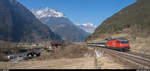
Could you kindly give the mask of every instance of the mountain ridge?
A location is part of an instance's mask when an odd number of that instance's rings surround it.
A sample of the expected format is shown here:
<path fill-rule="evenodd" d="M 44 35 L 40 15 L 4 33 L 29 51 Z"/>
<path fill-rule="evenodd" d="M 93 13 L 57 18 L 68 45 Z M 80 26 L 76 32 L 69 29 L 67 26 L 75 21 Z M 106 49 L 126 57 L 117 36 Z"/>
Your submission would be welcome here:
<path fill-rule="evenodd" d="M 32 10 L 33 14 L 42 22 L 48 26 L 49 26 L 50 30 L 51 28 L 53 32 L 57 32 L 55 33 L 59 35 L 63 38 L 62 39 L 68 42 L 80 42 L 84 40 L 88 34 L 88 33 L 83 30 L 74 24 L 72 24 L 74 23 L 65 16 L 64 15 L 62 12 L 57 11 L 53 9 L 44 8 L 46 9 L 36 10 Z M 41 13 L 38 13 L 39 12 Z"/>
<path fill-rule="evenodd" d="M 0 26 L 1 24 L 0 29 L 0 40 L 8 41 L 19 42 L 36 42 L 43 41 L 56 40 L 58 40 L 56 39 L 61 40 L 61 38 L 57 35 L 52 32 L 47 26 L 42 23 L 37 19 L 35 17 L 30 11 L 21 4 L 15 0 L 0 0 Z"/>

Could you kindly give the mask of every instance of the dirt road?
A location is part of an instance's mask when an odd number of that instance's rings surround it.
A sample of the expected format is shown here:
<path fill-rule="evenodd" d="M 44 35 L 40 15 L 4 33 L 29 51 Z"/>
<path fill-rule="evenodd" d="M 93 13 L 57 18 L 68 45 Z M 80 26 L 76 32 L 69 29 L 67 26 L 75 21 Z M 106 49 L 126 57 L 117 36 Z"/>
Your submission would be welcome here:
<path fill-rule="evenodd" d="M 12 63 L 4 62 L 0 62 L 0 69 L 92 69 L 96 68 L 94 66 L 94 58 L 90 57 L 86 58 L 81 58 L 67 59 L 58 59 L 54 60 L 40 61 L 34 61 L 20 62 Z"/>

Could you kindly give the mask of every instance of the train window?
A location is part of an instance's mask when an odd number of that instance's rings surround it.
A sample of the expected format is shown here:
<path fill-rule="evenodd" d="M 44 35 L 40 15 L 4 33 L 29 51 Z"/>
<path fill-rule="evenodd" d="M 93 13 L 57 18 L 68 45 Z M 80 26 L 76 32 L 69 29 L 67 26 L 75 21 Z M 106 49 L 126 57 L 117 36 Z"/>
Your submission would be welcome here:
<path fill-rule="evenodd" d="M 117 43 L 120 43 L 125 44 L 130 42 L 127 41 L 117 41 Z"/>
<path fill-rule="evenodd" d="M 120 43 L 120 41 L 117 41 L 117 43 Z"/>
<path fill-rule="evenodd" d="M 123 41 L 120 43 L 130 43 L 127 41 Z"/>

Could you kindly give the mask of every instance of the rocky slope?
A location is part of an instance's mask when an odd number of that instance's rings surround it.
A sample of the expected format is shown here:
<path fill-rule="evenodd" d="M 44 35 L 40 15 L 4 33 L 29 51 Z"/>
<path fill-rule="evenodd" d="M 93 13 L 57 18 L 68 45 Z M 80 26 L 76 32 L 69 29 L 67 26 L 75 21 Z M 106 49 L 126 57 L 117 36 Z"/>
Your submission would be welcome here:
<path fill-rule="evenodd" d="M 111 35 L 114 34 L 125 33 L 129 35 L 127 36 L 135 39 L 137 37 L 143 37 L 145 38 L 150 36 L 150 19 L 149 21 L 150 17 L 150 0 L 137 0 L 137 2 L 123 9 L 119 12 L 115 14 L 107 19 L 97 28 L 96 29 L 94 33 L 88 37 L 87 38 L 86 40 L 91 40 L 95 38 L 103 37 L 104 39 L 105 35 L 109 35 L 107 34 Z"/>

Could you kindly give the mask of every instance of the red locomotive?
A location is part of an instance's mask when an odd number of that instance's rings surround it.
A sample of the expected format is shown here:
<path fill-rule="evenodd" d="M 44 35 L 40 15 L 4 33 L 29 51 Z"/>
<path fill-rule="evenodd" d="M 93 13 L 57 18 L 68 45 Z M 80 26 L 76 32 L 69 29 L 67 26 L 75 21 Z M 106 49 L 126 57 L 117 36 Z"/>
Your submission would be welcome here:
<path fill-rule="evenodd" d="M 108 39 L 105 44 L 106 49 L 107 48 L 114 49 L 122 51 L 129 51 L 130 47 L 129 41 L 125 38 L 116 38 L 114 39 Z"/>

